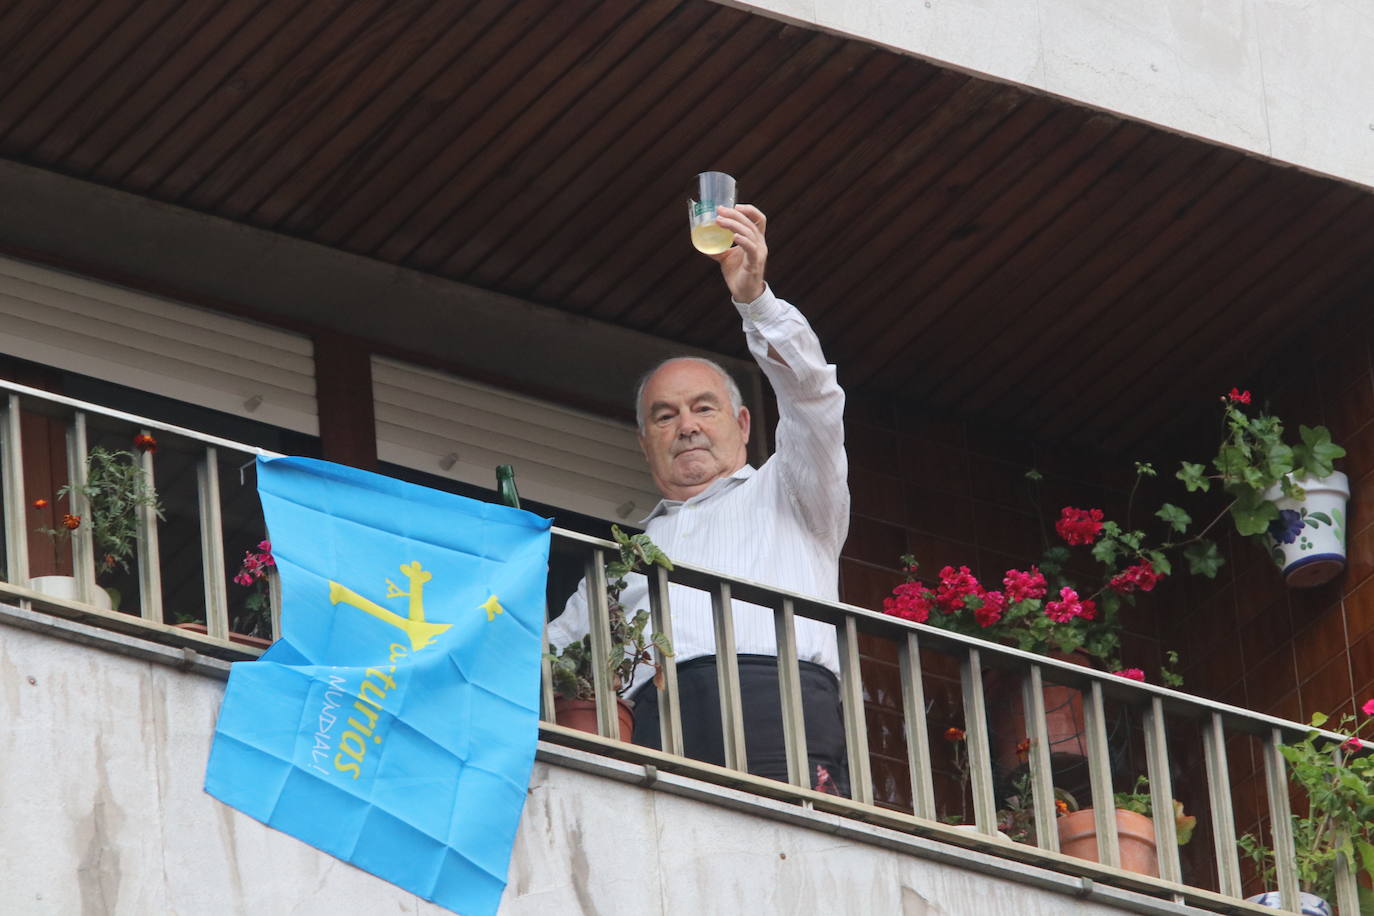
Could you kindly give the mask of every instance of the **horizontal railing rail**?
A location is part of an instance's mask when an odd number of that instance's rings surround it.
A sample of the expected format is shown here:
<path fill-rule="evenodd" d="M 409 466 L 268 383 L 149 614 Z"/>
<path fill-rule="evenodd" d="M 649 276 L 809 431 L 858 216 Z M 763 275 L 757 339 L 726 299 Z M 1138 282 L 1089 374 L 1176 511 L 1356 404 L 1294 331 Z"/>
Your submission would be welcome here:
<path fill-rule="evenodd" d="M 619 740 L 604 564 L 619 548 L 610 541 L 556 528 L 552 545 L 556 561 L 577 563 L 587 587 L 597 713 L 595 734 L 559 726 L 547 655 L 541 695 L 544 738 L 644 764 L 647 783 L 658 767 L 874 823 L 1219 912 L 1273 912 L 1241 901 L 1242 875 L 1237 849 L 1230 745 L 1239 738 L 1258 742 L 1278 888 L 1288 910 L 1300 910 L 1287 774 L 1280 746 L 1309 732 L 1301 724 L 875 612 L 685 565 L 649 572 L 651 626 L 671 638 L 673 592 L 682 588 L 709 594 L 716 642 L 726 767 L 685 758 L 675 659 L 658 655 L 661 752 Z M 0 599 L 230 659 L 252 659 L 262 650 L 231 641 L 220 471 L 274 452 L 0 380 L 0 499 L 4 503 L 5 573 Z M 158 518 L 142 514 L 137 554 L 138 610 L 98 608 L 94 556 L 80 527 L 73 538 L 75 597 L 52 596 L 30 586 L 23 411 L 65 423 L 67 465 L 78 480 L 90 447 L 92 426 L 160 436 L 160 444 L 195 464 L 194 488 L 181 491 L 195 505 L 175 507 L 181 515 L 194 515 L 199 537 L 198 575 L 203 579 L 204 634 L 169 625 L 165 618 L 177 610 L 163 602 Z M 1185 882 L 1171 817 L 1154 817 L 1158 878 L 1123 870 L 1113 805 L 1112 709 L 1136 715 L 1153 810 L 1172 812 L 1178 756 L 1172 732 L 1183 722 L 1199 735 L 1214 873 Z M 852 797 L 840 797 L 811 787 L 795 629 L 799 617 L 835 628 Z M 774 616 L 787 782 L 750 775 L 733 625 L 736 601 L 769 608 Z M 1048 736 L 1045 688 L 1049 683 L 1081 691 L 1085 713 L 1088 782 L 1101 862 L 1071 857 L 1058 849 L 1055 768 Z M 911 791 L 909 812 L 875 804 L 858 643 L 863 635 L 895 645 Z M 972 823 L 966 831 L 942 822 L 927 715 L 929 674 L 921 658 L 930 652 L 957 665 Z M 989 739 L 988 704 L 1019 703 L 1025 724 L 1025 790 L 1029 796 L 1035 843 L 1015 842 L 999 833 L 997 785 Z M 1358 914 L 1354 876 L 1339 873 L 1337 903 L 1342 916 Z M 996 669 L 1012 679 L 1013 688 L 990 696 L 983 674 Z M 145 452 L 141 466 L 155 486 L 159 459 Z M 272 637 L 281 631 L 273 592 Z M 1333 743 L 1344 736 L 1324 732 Z"/>

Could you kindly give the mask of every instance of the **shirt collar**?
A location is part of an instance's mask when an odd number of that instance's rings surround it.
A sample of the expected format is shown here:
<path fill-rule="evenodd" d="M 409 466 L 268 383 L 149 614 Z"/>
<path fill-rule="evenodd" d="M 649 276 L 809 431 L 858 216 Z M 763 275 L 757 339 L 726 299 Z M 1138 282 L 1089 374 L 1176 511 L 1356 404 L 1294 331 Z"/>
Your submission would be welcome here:
<path fill-rule="evenodd" d="M 737 486 L 755 473 L 755 469 L 748 463 L 729 475 L 719 477 L 710 484 L 707 489 L 685 500 L 661 499 L 651 512 L 638 522 L 639 527 L 645 527 L 653 519 L 673 509 L 684 505 L 700 503 L 710 499 Z"/>

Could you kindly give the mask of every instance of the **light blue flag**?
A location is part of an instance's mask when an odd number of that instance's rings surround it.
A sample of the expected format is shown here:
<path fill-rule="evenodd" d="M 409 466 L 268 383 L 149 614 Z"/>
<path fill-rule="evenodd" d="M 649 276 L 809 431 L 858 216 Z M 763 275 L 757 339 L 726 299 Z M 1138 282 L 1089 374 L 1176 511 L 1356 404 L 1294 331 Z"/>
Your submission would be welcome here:
<path fill-rule="evenodd" d="M 282 458 L 258 461 L 259 491 L 282 584 L 283 636 L 258 661 L 234 664 L 220 713 L 206 776 L 207 792 L 260 821 L 465 916 L 495 913 L 504 889 L 511 851 L 527 788 L 537 739 L 538 693 L 550 522 L 527 512 L 472 500 L 323 461 Z"/>

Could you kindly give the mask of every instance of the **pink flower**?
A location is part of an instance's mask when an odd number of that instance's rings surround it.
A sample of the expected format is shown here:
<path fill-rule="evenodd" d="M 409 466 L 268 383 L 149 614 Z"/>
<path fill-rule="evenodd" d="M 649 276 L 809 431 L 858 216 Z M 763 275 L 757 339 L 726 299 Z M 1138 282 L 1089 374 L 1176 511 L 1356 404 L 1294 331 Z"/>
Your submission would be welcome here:
<path fill-rule="evenodd" d="M 883 600 L 883 610 L 887 614 L 920 623 L 925 623 L 928 619 L 933 606 L 933 594 L 919 582 L 901 583 L 894 588 L 893 595 Z"/>
<path fill-rule="evenodd" d="M 1374 716 L 1374 698 L 1371 698 L 1362 706 L 1361 711 L 1366 715 Z"/>
<path fill-rule="evenodd" d="M 247 572 L 240 572 L 234 576 L 233 581 L 242 586 L 248 586 L 252 585 L 253 581 L 252 577 Z"/>
<path fill-rule="evenodd" d="M 1056 622 L 1064 623 L 1076 617 L 1085 616 L 1085 604 L 1079 600 L 1077 592 L 1071 588 L 1066 586 L 1060 589 L 1060 600 L 1048 602 L 1045 606 L 1044 611 L 1046 615 Z M 1091 612 L 1095 616 L 1095 605 L 1089 601 L 1087 605 L 1092 605 Z"/>
<path fill-rule="evenodd" d="M 1092 544 L 1102 527 L 1103 512 L 1099 509 L 1083 510 L 1070 507 L 1063 507 L 1060 518 L 1055 524 L 1056 531 L 1067 544 L 1074 545 Z"/>
<path fill-rule="evenodd" d="M 1115 675 L 1125 678 L 1141 682 L 1146 680 L 1143 670 L 1138 668 L 1127 668 L 1114 672 Z"/>
<path fill-rule="evenodd" d="M 961 566 L 956 572 L 951 566 L 945 566 L 940 573 L 940 583 L 935 593 L 935 602 L 944 614 L 953 614 L 968 607 L 965 600 L 967 596 L 978 594 L 982 588 L 967 566 Z"/>
<path fill-rule="evenodd" d="M 1012 603 L 1017 603 L 1021 601 L 1043 598 L 1048 590 L 1044 575 L 1033 565 L 1028 571 L 1007 570 L 1003 582 L 1007 599 Z"/>
<path fill-rule="evenodd" d="M 1003 615 L 1005 604 L 1005 597 L 1001 592 L 993 591 L 989 592 L 985 591 L 979 595 L 983 605 L 974 611 L 974 616 L 979 625 L 985 628 L 997 623 Z"/>
<path fill-rule="evenodd" d="M 1348 752 L 1353 752 L 1361 750 L 1363 746 L 1359 738 L 1352 736 L 1342 743 L 1341 748 Z"/>

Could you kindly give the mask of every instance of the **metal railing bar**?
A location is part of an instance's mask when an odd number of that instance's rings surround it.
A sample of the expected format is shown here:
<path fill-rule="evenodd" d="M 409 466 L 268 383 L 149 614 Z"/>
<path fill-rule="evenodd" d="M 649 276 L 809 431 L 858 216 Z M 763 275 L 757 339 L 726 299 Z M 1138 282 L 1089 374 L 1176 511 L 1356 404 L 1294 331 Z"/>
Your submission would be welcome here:
<path fill-rule="evenodd" d="M 1029 745 L 1028 764 L 1038 847 L 1055 852 L 1059 851 L 1057 819 L 1044 696 L 1043 676 L 1038 665 L 1032 665 L 1023 681 L 1023 700 Z"/>
<path fill-rule="evenodd" d="M 163 607 L 161 581 L 161 565 L 158 533 L 158 517 L 152 506 L 139 506 L 137 514 L 137 558 L 141 616 L 145 619 L 163 622 Z M 144 450 L 138 458 L 149 488 L 156 493 L 156 483 L 153 451 Z M 142 435 L 151 435 L 145 425 L 139 429 Z"/>
<path fill-rule="evenodd" d="M 795 618 L 792 602 L 785 598 L 774 614 L 778 667 L 778 678 L 785 752 L 787 763 L 788 781 L 794 785 L 808 789 L 812 784 L 811 779 L 800 678 L 800 671 L 795 633 Z"/>
<path fill-rule="evenodd" d="M 1301 912 L 1296 855 L 1286 761 L 1279 749 L 1283 743 L 1283 735 L 1279 729 L 1273 729 L 1263 743 L 1263 756 L 1271 836 L 1271 847 L 1274 852 L 1275 872 L 1283 908 L 1293 912 Z"/>
<path fill-rule="evenodd" d="M 1110 760 L 1105 704 L 1101 685 L 1093 683 L 1085 696 L 1085 719 L 1092 806 L 1094 811 L 1098 856 L 1098 862 L 1115 868 L 1120 866 L 1120 852 Z"/>
<path fill-rule="evenodd" d="M 656 646 L 653 650 L 656 661 L 660 666 L 660 680 L 663 686 L 658 689 L 658 703 L 661 747 L 668 753 L 682 755 L 684 747 L 682 734 L 680 700 L 675 659 L 663 656 Z M 654 632 L 663 634 L 672 646 L 671 606 L 666 571 L 663 567 L 655 565 L 647 575 L 649 588 L 650 612 L 650 624 Z"/>
<path fill-rule="evenodd" d="M 3 496 L 6 509 L 4 523 L 6 555 L 6 577 L 9 581 L 27 584 L 29 579 L 28 534 L 24 521 L 28 504 L 24 489 L 22 432 L 19 395 L 11 394 L 5 399 L 3 422 L 0 432 L 0 477 L 3 481 Z"/>
<path fill-rule="evenodd" d="M 610 660 L 609 608 L 606 588 L 605 553 L 596 549 L 589 558 L 585 569 L 593 684 L 599 734 L 616 739 L 620 739 L 618 719 L 618 691 L 612 680 L 609 668 Z"/>
<path fill-rule="evenodd" d="M 188 438 L 204 444 L 271 458 L 284 456 L 279 453 L 197 431 L 188 428 L 125 412 L 0 379 L 0 390 L 7 390 L 14 393 L 92 413 Z"/>
<path fill-rule="evenodd" d="M 744 731 L 738 661 L 733 620 L 733 607 L 730 583 L 719 582 L 711 592 L 717 667 L 717 675 L 725 760 L 728 767 L 747 772 L 746 740 Z"/>
<path fill-rule="evenodd" d="M 227 639 L 229 631 L 227 577 L 222 535 L 222 520 L 218 468 L 218 452 L 214 446 L 207 446 L 197 468 L 197 488 L 207 635 L 219 639 Z"/>
<path fill-rule="evenodd" d="M 96 589 L 90 508 L 83 492 L 87 479 L 88 442 L 85 413 L 78 411 L 74 415 L 68 428 L 67 441 L 69 479 L 72 488 L 69 493 L 68 500 L 72 514 L 80 517 L 85 523 L 74 530 L 70 540 L 77 599 L 83 603 L 91 605 Z"/>
<path fill-rule="evenodd" d="M 1218 888 L 1224 894 L 1239 897 L 1241 893 L 1241 881 L 1227 759 L 1223 717 L 1218 713 L 1212 713 L 1202 731 L 1218 878 Z"/>
<path fill-rule="evenodd" d="M 1147 769 L 1149 782 L 1159 875 L 1164 880 L 1181 883 L 1181 867 L 1173 805 L 1173 793 L 1167 741 L 1166 720 L 1162 702 L 1156 696 L 1143 714 L 1143 728 Z"/>
<path fill-rule="evenodd" d="M 975 823 L 979 832 L 991 836 L 997 833 L 996 799 L 991 767 L 991 761 L 980 652 L 978 648 L 969 648 L 960 662 L 962 696 L 971 791 Z"/>
<path fill-rule="evenodd" d="M 898 657 L 901 682 L 905 733 L 912 792 L 913 812 L 916 816 L 932 820 L 937 818 L 930 747 L 918 634 L 910 631 L 904 641 L 898 644 Z"/>
<path fill-rule="evenodd" d="M 847 619 L 837 633 L 840 660 L 842 705 L 849 770 L 851 799 L 871 806 L 874 799 L 874 791 L 866 725 L 861 668 L 856 628 L 853 619 Z"/>

